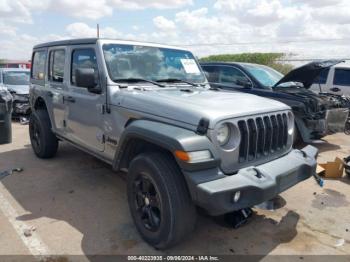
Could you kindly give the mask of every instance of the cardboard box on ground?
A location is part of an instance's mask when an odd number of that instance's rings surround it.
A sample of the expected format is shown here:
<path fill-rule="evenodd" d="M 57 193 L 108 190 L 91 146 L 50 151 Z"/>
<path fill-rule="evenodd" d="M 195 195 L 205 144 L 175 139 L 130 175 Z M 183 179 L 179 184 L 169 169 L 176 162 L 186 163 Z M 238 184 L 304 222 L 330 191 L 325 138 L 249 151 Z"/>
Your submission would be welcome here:
<path fill-rule="evenodd" d="M 345 164 L 343 160 L 337 157 L 336 157 L 334 161 L 330 161 L 326 163 L 322 163 L 318 164 L 317 169 L 317 174 L 326 178 L 340 178 L 343 176 L 344 172 L 344 168 Z"/>

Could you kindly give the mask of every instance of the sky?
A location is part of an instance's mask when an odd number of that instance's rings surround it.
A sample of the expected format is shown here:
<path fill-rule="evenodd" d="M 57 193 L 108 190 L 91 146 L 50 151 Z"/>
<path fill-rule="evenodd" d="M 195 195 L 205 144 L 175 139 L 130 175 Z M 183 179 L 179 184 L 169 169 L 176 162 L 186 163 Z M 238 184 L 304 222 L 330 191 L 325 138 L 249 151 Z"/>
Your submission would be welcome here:
<path fill-rule="evenodd" d="M 145 41 L 182 46 L 186 47 L 199 57 L 215 54 L 226 53 L 259 52 L 283 52 L 291 55 L 295 58 L 350 58 L 350 1 L 346 0 L 201 0 L 51 0 L 0 0 L 0 58 L 13 59 L 30 59 L 32 46 L 36 44 L 56 40 L 96 36 L 96 23 L 100 25 L 100 37 Z"/>

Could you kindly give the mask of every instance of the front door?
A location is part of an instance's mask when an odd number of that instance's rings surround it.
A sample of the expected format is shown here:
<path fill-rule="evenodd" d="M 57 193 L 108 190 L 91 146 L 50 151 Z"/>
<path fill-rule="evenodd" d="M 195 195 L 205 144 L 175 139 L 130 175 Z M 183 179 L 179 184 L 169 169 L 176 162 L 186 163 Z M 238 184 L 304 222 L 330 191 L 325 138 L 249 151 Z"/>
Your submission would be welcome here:
<path fill-rule="evenodd" d="M 96 94 L 89 92 L 87 88 L 77 86 L 75 79 L 76 70 L 80 68 L 91 68 L 95 70 L 95 80 L 97 84 L 101 85 L 98 68 L 99 68 L 95 48 L 91 46 L 77 48 L 71 47 L 70 54 L 70 70 L 69 95 L 65 96 L 64 100 L 67 105 L 67 125 L 66 130 L 68 135 L 68 139 L 90 150 L 100 152 L 104 151 L 104 138 L 103 127 L 104 123 L 103 106 L 105 102 L 105 94 Z"/>
<path fill-rule="evenodd" d="M 336 68 L 338 67 L 334 68 L 334 72 L 333 83 L 330 85 L 329 92 L 340 95 L 350 95 L 350 68 Z"/>

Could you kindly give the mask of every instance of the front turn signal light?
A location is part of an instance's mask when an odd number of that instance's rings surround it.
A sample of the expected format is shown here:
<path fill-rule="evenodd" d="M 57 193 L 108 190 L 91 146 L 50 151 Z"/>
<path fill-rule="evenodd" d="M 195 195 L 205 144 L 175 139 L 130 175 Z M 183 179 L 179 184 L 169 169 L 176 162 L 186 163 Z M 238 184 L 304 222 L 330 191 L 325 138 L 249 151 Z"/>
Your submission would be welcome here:
<path fill-rule="evenodd" d="M 198 151 L 188 152 L 177 150 L 176 152 L 175 150 L 175 155 L 179 160 L 190 163 L 196 163 L 208 161 L 212 159 L 212 158 L 211 154 L 209 150 Z"/>

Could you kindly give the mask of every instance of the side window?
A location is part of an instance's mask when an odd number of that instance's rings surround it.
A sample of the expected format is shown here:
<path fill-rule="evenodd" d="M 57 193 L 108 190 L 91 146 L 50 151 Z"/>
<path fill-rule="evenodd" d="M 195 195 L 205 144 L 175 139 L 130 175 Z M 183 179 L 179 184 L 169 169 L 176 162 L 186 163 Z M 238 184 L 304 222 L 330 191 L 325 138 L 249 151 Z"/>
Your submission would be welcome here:
<path fill-rule="evenodd" d="M 220 68 L 219 77 L 219 82 L 225 84 L 233 84 L 244 87 L 246 84 L 247 83 L 251 82 L 250 81 L 241 71 L 233 67 L 232 67 L 225 66 Z"/>
<path fill-rule="evenodd" d="M 45 51 L 36 51 L 33 56 L 32 69 L 31 74 L 31 78 L 35 80 L 44 80 L 45 76 L 45 68 L 46 56 L 47 52 Z"/>
<path fill-rule="evenodd" d="M 335 71 L 333 83 L 335 85 L 346 86 L 350 86 L 350 70 L 346 69 L 335 69 Z"/>
<path fill-rule="evenodd" d="M 214 83 L 218 83 L 219 81 L 219 70 L 218 72 L 219 67 L 215 66 L 202 66 L 202 67 L 206 74 L 206 76 L 209 82 Z"/>
<path fill-rule="evenodd" d="M 328 76 L 329 70 L 329 68 L 322 70 L 319 76 L 315 79 L 314 84 L 326 84 Z"/>
<path fill-rule="evenodd" d="M 75 74 L 76 74 L 76 70 L 81 68 L 83 69 L 90 68 L 94 69 L 95 73 L 95 80 L 97 84 L 98 82 L 98 69 L 95 51 L 92 49 L 77 49 L 72 52 L 71 70 L 71 81 L 72 85 L 76 85 Z"/>
<path fill-rule="evenodd" d="M 62 83 L 64 79 L 65 56 L 65 50 L 54 50 L 50 52 L 49 63 L 49 80 L 55 82 Z"/>

